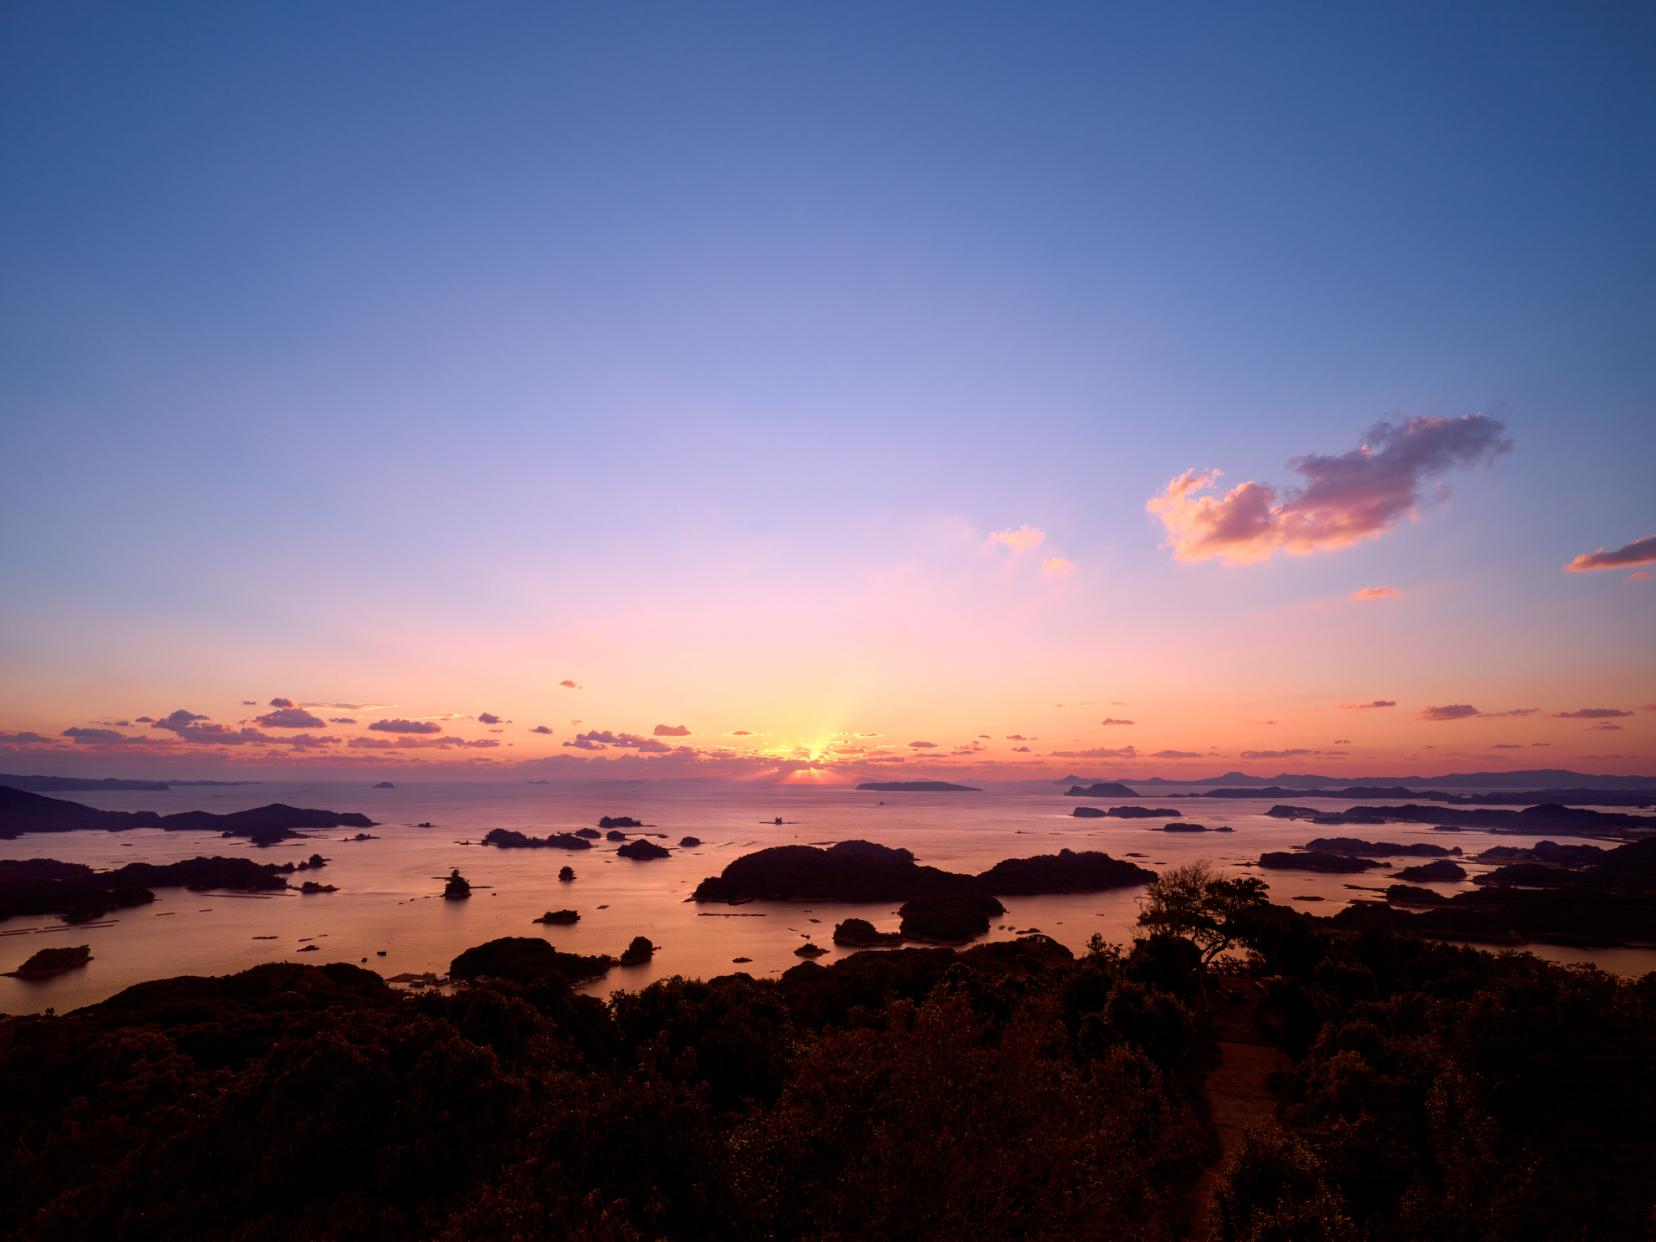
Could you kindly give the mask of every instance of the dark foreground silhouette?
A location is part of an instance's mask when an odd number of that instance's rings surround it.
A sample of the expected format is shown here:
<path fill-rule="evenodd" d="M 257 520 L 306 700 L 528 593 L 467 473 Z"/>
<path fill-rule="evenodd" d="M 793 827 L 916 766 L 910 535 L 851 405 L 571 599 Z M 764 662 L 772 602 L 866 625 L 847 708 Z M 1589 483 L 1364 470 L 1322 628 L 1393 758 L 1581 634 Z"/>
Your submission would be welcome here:
<path fill-rule="evenodd" d="M 1099 944 L 1079 959 L 1043 936 L 971 948 L 861 952 L 826 968 L 806 961 L 776 979 L 671 980 L 603 1002 L 570 990 L 599 964 L 526 938 L 492 942 L 455 959 L 456 991 L 403 994 L 357 966 L 270 964 L 230 977 L 157 980 L 72 1014 L 0 1021 L 0 1235 L 31 1239 L 98 1237 L 772 1238 L 1177 1238 L 1196 1226 L 1235 1239 L 1636 1237 L 1650 1225 L 1656 1078 L 1656 975 L 1634 982 L 1380 932 L 1346 932 L 1262 901 L 1256 884 L 1187 873 L 1181 886 L 1159 879 L 1144 903 L 1151 937 L 1127 952 Z M 1204 971 L 1224 946 L 1247 949 L 1248 963 Z"/>

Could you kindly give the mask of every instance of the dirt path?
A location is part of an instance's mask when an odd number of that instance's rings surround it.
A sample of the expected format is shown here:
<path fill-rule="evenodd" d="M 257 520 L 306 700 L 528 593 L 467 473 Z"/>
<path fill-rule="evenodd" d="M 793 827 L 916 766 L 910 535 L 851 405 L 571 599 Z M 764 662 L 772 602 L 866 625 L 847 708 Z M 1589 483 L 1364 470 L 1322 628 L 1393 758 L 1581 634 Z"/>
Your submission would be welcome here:
<path fill-rule="evenodd" d="M 1220 1143 L 1220 1157 L 1201 1176 L 1194 1187 L 1195 1207 L 1188 1237 L 1196 1242 L 1204 1242 L 1213 1236 L 1212 1195 L 1223 1170 L 1236 1152 L 1246 1129 L 1274 1119 L 1277 1104 L 1268 1087 L 1268 1076 L 1286 1064 L 1280 1049 L 1259 1032 L 1253 1018 L 1264 993 L 1259 983 L 1249 980 L 1232 987 L 1235 997 L 1213 1001 L 1213 1019 L 1220 1060 L 1206 1081 L 1205 1090 Z"/>

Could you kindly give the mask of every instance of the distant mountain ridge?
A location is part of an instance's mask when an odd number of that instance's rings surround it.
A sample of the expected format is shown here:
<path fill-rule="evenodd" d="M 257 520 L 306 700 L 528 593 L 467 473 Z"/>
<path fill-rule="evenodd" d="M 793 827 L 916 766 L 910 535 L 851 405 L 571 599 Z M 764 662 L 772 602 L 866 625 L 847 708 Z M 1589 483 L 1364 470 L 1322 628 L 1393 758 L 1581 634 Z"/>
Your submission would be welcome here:
<path fill-rule="evenodd" d="M 1123 783 L 1133 786 L 1277 786 L 1298 788 L 1343 787 L 1358 785 L 1426 785 L 1449 788 L 1520 788 L 1633 789 L 1656 788 L 1656 776 L 1636 775 L 1595 775 L 1560 769 L 1533 769 L 1515 771 L 1456 773 L 1434 776 L 1335 776 L 1281 773 L 1270 777 L 1260 777 L 1234 771 L 1211 777 L 1170 779 L 1161 777 L 1137 778 L 1120 778 Z M 1081 777 L 1072 774 L 1051 782 L 1058 785 L 1085 784 L 1101 778 Z"/>
<path fill-rule="evenodd" d="M 132 778 L 94 778 L 59 776 L 39 774 L 0 774 L 0 786 L 33 792 L 70 791 L 167 791 L 173 786 L 238 786 L 258 784 L 262 782 L 248 780 L 227 781 L 213 780 L 156 780 Z"/>

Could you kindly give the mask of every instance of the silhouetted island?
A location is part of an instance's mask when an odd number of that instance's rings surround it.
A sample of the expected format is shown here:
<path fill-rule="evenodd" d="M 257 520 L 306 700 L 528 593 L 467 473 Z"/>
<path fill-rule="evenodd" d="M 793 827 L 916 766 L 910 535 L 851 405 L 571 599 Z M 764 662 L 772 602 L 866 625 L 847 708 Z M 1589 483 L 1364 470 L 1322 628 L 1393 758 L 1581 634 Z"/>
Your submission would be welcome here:
<path fill-rule="evenodd" d="M 1458 881 L 1465 879 L 1468 873 L 1461 865 L 1447 859 L 1439 859 L 1432 862 L 1407 867 L 1393 874 L 1393 878 L 1416 884 L 1426 882 Z"/>
<path fill-rule="evenodd" d="M 1334 917 L 1337 927 L 1402 929 L 1436 936 L 1509 944 L 1528 941 L 1593 946 L 1649 946 L 1656 943 L 1656 838 L 1648 838 L 1611 849 L 1540 842 L 1533 851 L 1496 847 L 1501 854 L 1523 855 L 1527 858 L 1473 878 L 1477 888 L 1447 897 L 1407 885 L 1393 885 L 1385 891 L 1386 902 L 1358 901 Z M 1413 914 L 1397 907 L 1416 907 Z"/>
<path fill-rule="evenodd" d="M 917 780 L 911 781 L 865 782 L 855 787 L 860 791 L 887 792 L 981 792 L 981 788 L 935 780 Z"/>
<path fill-rule="evenodd" d="M 646 826 L 639 820 L 629 816 L 604 816 L 600 818 L 598 826 L 603 829 L 630 828 L 640 828 Z"/>
<path fill-rule="evenodd" d="M 178 887 L 244 892 L 280 891 L 289 887 L 284 875 L 314 864 L 262 865 L 246 858 L 200 857 L 167 864 L 132 863 L 101 873 L 86 865 L 46 859 L 0 861 L 0 920 L 19 915 L 55 914 L 67 923 L 86 922 L 117 910 L 154 902 L 154 888 Z"/>
<path fill-rule="evenodd" d="M 634 860 L 652 860 L 670 857 L 670 851 L 648 840 L 636 839 L 620 846 L 616 851 L 618 856 Z"/>
<path fill-rule="evenodd" d="M 1182 818 L 1182 812 L 1172 808 L 1158 808 L 1124 805 L 1103 809 L 1088 807 L 1076 807 L 1071 811 L 1072 817 L 1083 818 L 1097 818 L 1106 817 L 1130 819 L 1155 818 Z"/>
<path fill-rule="evenodd" d="M 522 984 L 560 983 L 567 986 L 602 976 L 613 964 L 613 959 L 605 955 L 585 955 L 563 952 L 538 937 L 502 937 L 464 951 L 453 959 L 448 970 L 452 979 L 471 981 L 487 978 L 506 980 Z"/>
<path fill-rule="evenodd" d="M 1143 884 L 1154 878 L 1152 872 L 1101 853 L 1064 850 L 1057 854 L 1002 861 L 979 875 L 954 873 L 917 863 L 909 850 L 850 840 L 825 849 L 811 846 L 778 846 L 734 859 L 719 876 L 704 879 L 692 896 L 698 902 L 811 899 L 860 902 L 903 901 L 964 894 L 1005 895 L 1100 891 Z"/>
<path fill-rule="evenodd" d="M 92 958 L 89 946 L 82 946 L 44 948 L 34 953 L 14 971 L 6 972 L 10 976 L 26 980 L 43 980 L 85 966 Z"/>
<path fill-rule="evenodd" d="M 1275 805 L 1265 813 L 1274 818 L 1306 819 L 1316 825 L 1381 825 L 1389 823 L 1417 823 L 1433 826 L 1469 828 L 1500 833 L 1563 833 L 1621 840 L 1637 830 L 1656 832 L 1656 816 L 1573 808 L 1555 804 L 1531 806 L 1522 810 L 1467 810 L 1450 807 L 1409 804 L 1396 806 L 1352 807 L 1340 812 L 1323 812 L 1297 805 Z"/>
<path fill-rule="evenodd" d="M 1253 799 L 1315 796 L 1327 798 L 1382 798 L 1416 802 L 1431 801 L 1459 805 L 1525 806 L 1542 804 L 1646 807 L 1656 805 L 1656 789 L 1566 788 L 1515 790 L 1497 792 L 1465 793 L 1415 789 L 1399 785 L 1356 785 L 1326 789 L 1265 785 L 1245 787 L 1219 787 L 1181 796 L 1200 798 Z"/>
<path fill-rule="evenodd" d="M 590 839 L 574 833 L 557 833 L 542 837 L 533 837 L 514 830 L 496 828 L 490 830 L 482 839 L 482 845 L 506 849 L 540 849 L 587 850 L 592 848 Z"/>
<path fill-rule="evenodd" d="M 1382 866 L 1377 860 L 1348 854 L 1327 853 L 1315 851 L 1275 851 L 1262 854 L 1257 864 L 1262 868 L 1302 870 L 1329 873 L 1354 873 Z"/>
<path fill-rule="evenodd" d="M 1098 782 L 1084 786 L 1079 784 L 1071 785 L 1065 796 L 1073 796 L 1097 798 L 1132 797 L 1139 796 L 1134 789 L 1124 784 L 1113 782 Z"/>
<path fill-rule="evenodd" d="M 1391 842 L 1372 842 L 1358 838 L 1342 837 L 1318 837 L 1308 842 L 1300 848 L 1313 851 L 1367 857 L 1409 856 L 1440 857 L 1462 855 L 1460 847 L 1448 847 L 1428 842 L 1401 843 Z"/>
<path fill-rule="evenodd" d="M 845 947 L 859 948 L 892 946 L 902 943 L 903 937 L 900 932 L 880 932 L 867 920 L 860 918 L 849 918 L 838 923 L 833 930 L 833 943 Z"/>
<path fill-rule="evenodd" d="M 190 811 L 162 815 L 148 811 L 130 812 L 101 810 L 8 787 L 0 787 L 0 839 L 15 838 L 24 834 L 98 830 L 117 831 L 150 827 L 171 831 L 215 831 L 226 837 L 244 837 L 261 846 L 303 836 L 299 830 L 341 827 L 368 828 L 375 823 L 360 813 L 345 813 L 275 804 L 238 812 L 222 813 Z"/>
<path fill-rule="evenodd" d="M 965 892 L 931 897 L 917 898 L 904 903 L 899 909 L 900 933 L 904 939 L 950 944 L 963 942 L 988 933 L 991 919 L 1005 913 L 1005 908 L 997 898 L 983 893 Z"/>
<path fill-rule="evenodd" d="M 468 900 L 472 894 L 471 884 L 454 868 L 446 879 L 444 890 L 442 895 L 445 900 Z"/>
<path fill-rule="evenodd" d="M 548 911 L 533 921 L 540 924 L 557 925 L 573 925 L 579 921 L 579 913 L 571 908 L 554 911 Z"/>
<path fill-rule="evenodd" d="M 33 792 L 126 791 L 166 792 L 171 788 L 167 781 L 117 778 L 88 778 L 42 775 L 0 774 L 0 786 Z"/>
<path fill-rule="evenodd" d="M 395 785 L 389 781 L 380 781 L 371 787 L 375 789 L 394 789 Z"/>

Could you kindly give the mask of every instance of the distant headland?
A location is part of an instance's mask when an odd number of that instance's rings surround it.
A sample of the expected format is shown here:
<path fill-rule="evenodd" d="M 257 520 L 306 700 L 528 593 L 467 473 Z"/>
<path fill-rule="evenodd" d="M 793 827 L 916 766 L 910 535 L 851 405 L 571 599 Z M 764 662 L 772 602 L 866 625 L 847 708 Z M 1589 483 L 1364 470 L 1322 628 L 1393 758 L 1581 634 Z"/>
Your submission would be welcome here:
<path fill-rule="evenodd" d="M 917 780 L 913 781 L 867 782 L 860 784 L 856 787 L 859 791 L 886 792 L 981 792 L 980 788 L 972 786 L 936 780 Z"/>
<path fill-rule="evenodd" d="M 1564 769 L 1537 769 L 1506 771 L 1486 771 L 1425 776 L 1342 776 L 1280 773 L 1266 778 L 1233 771 L 1210 777 L 1168 777 L 1122 778 L 1123 783 L 1133 786 L 1275 786 L 1302 789 L 1362 785 L 1417 786 L 1428 785 L 1447 788 L 1490 788 L 1521 789 L 1565 788 L 1584 789 L 1656 789 L 1656 775 L 1595 775 Z M 1057 785 L 1088 784 L 1100 779 L 1071 774 L 1050 782 Z"/>

